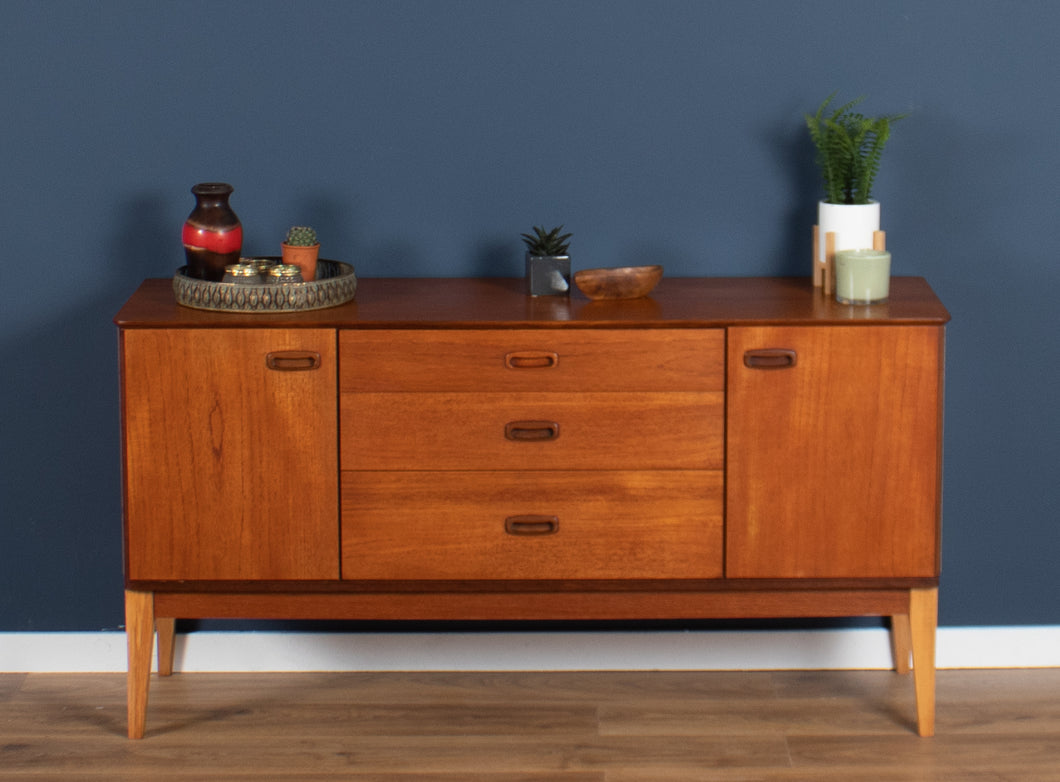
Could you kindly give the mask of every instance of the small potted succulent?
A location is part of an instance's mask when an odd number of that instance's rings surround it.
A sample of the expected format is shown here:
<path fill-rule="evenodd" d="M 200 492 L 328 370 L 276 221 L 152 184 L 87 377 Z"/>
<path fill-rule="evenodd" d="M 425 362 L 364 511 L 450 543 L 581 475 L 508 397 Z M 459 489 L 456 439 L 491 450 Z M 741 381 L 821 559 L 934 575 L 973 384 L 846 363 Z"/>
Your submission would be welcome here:
<path fill-rule="evenodd" d="M 310 281 L 315 279 L 318 255 L 320 246 L 314 229 L 307 226 L 292 226 L 288 231 L 282 246 L 283 263 L 298 266 L 301 270 L 303 280 Z"/>
<path fill-rule="evenodd" d="M 534 226 L 531 233 L 520 234 L 526 246 L 526 275 L 530 296 L 551 295 L 569 295 L 571 282 L 570 261 L 568 250 L 571 233 L 562 233 L 563 229 L 562 225 L 547 231 L 541 226 Z"/>

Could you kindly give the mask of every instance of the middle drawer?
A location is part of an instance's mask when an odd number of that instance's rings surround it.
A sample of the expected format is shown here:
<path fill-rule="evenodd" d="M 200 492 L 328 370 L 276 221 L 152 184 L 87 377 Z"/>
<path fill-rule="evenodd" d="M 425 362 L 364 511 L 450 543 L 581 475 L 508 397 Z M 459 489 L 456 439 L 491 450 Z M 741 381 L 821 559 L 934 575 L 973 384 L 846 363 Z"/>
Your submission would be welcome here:
<path fill-rule="evenodd" d="M 720 392 L 695 392 L 495 393 L 366 393 L 342 394 L 340 404 L 341 435 L 340 457 L 342 470 L 580 470 L 721 469 L 723 462 L 724 394 Z"/>

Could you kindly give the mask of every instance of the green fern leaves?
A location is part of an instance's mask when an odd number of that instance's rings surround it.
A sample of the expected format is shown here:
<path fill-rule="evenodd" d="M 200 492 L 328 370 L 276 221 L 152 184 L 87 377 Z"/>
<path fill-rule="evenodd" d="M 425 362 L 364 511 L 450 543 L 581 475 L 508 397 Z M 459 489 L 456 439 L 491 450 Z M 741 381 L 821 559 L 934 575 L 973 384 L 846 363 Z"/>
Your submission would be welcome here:
<path fill-rule="evenodd" d="M 870 200 L 872 186 L 878 173 L 883 150 L 890 135 L 890 125 L 906 115 L 889 115 L 876 118 L 869 118 L 852 110 L 864 98 L 858 98 L 837 108 L 829 116 L 825 113 L 836 94 L 832 92 L 813 115 L 806 115 L 805 119 L 811 139 L 815 146 L 825 188 L 826 202 L 838 204 L 866 204 Z"/>

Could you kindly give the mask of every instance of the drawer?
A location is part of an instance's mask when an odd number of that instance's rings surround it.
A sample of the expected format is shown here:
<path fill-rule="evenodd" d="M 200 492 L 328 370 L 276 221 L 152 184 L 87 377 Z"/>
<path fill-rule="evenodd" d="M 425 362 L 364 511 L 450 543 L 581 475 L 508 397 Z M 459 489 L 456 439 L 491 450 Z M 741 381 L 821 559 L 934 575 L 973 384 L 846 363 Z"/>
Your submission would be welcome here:
<path fill-rule="evenodd" d="M 562 472 L 511 473 L 499 472 L 344 472 L 342 476 L 342 573 L 345 580 L 581 579 L 702 579 L 722 576 L 722 475 L 720 471 Z"/>
<path fill-rule="evenodd" d="M 719 391 L 724 390 L 725 352 L 724 329 L 614 329 L 414 330 L 345 330 L 340 332 L 340 392 L 414 391 Z"/>
<path fill-rule="evenodd" d="M 617 393 L 370 393 L 342 394 L 340 402 L 340 457 L 343 470 L 533 470 L 720 469 L 723 465 L 724 394 L 717 392 Z"/>

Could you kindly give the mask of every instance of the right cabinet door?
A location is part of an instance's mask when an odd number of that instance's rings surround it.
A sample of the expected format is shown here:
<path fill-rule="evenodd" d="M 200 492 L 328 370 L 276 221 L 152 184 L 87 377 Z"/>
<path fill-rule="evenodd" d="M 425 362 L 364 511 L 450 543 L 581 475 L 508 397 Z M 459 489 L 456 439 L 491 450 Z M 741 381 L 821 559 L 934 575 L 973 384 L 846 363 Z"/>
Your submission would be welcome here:
<path fill-rule="evenodd" d="M 742 327 L 729 329 L 727 368 L 726 576 L 732 578 L 842 578 L 937 577 L 939 536 L 942 328 L 933 326 L 863 326 Z"/>

